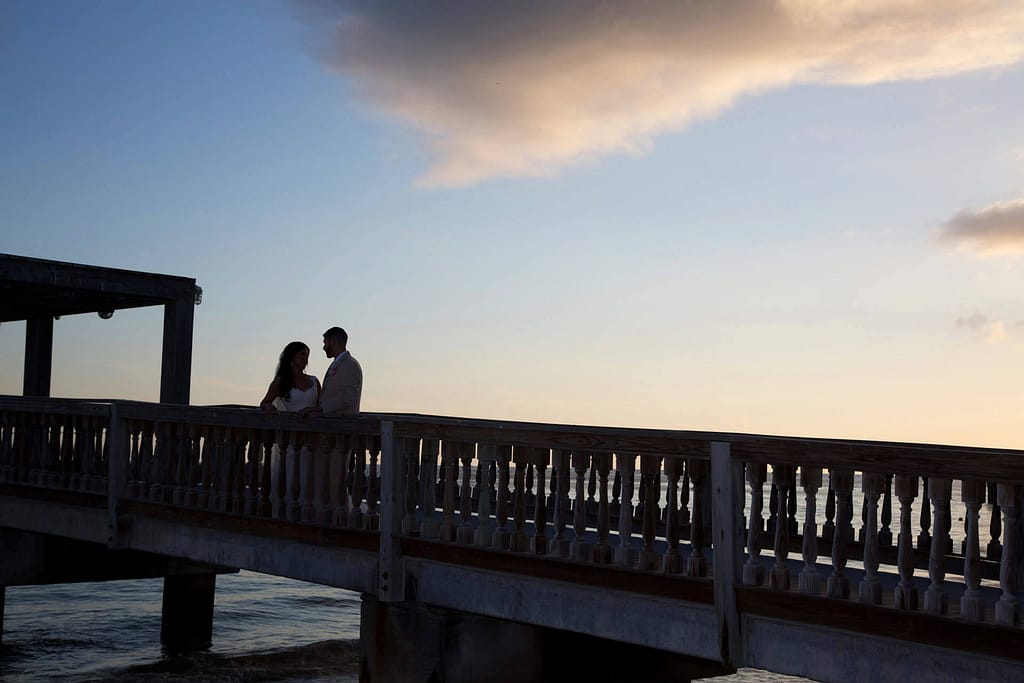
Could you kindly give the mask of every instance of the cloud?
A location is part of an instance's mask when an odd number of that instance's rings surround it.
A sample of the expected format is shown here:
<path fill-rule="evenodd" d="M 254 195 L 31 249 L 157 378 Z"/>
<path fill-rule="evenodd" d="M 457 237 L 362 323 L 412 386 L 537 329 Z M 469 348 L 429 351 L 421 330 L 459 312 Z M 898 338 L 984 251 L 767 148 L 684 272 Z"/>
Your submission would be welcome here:
<path fill-rule="evenodd" d="M 982 254 L 1016 253 L 1024 251 L 1024 198 L 992 204 L 979 210 L 968 209 L 960 212 L 944 224 L 941 235 L 942 240 L 954 242 L 962 248 Z"/>
<path fill-rule="evenodd" d="M 957 318 L 956 323 L 956 327 L 973 331 L 980 335 L 989 343 L 995 343 L 1003 341 L 1007 338 L 1007 334 L 1006 323 L 1001 320 L 993 320 L 984 315 L 975 313 L 970 316 Z"/>
<path fill-rule="evenodd" d="M 925 79 L 1015 63 L 1024 57 L 1024 4 L 1016 0 L 722 0 L 715 2 L 644 1 L 483 2 L 468 0 L 435 3 L 389 0 L 361 3 L 340 1 L 307 6 L 303 16 L 316 31 L 323 59 L 347 78 L 363 103 L 419 131 L 431 155 L 430 167 L 420 181 L 424 185 L 459 186 L 501 176 L 539 176 L 607 154 L 643 151 L 659 135 L 717 115 L 743 96 L 800 83 L 860 85 L 900 79 Z"/>

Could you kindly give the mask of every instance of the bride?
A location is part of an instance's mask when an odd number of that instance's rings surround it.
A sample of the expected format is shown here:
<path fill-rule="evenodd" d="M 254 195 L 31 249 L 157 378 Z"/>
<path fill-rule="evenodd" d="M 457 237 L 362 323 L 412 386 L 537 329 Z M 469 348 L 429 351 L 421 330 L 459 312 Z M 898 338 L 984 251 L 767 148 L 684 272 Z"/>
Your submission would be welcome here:
<path fill-rule="evenodd" d="M 275 375 L 260 405 L 265 414 L 271 414 L 276 411 L 305 413 L 316 407 L 321 389 L 320 383 L 316 377 L 305 373 L 308 363 L 310 348 L 300 340 L 288 343 L 281 353 Z"/>

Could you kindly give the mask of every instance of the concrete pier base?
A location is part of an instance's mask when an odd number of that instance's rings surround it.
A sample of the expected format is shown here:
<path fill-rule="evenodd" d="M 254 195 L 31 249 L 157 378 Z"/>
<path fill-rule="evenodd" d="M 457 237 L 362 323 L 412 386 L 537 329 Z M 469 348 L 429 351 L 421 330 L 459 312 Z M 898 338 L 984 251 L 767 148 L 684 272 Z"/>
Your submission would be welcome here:
<path fill-rule="evenodd" d="M 208 648 L 212 643 L 212 629 L 216 574 L 199 574 L 192 575 L 166 576 L 164 581 L 160 643 L 169 651 L 176 652 L 200 650 Z"/>
<path fill-rule="evenodd" d="M 590 682 L 640 683 L 658 680 L 687 681 L 697 678 L 734 673 L 715 662 L 691 658 L 668 652 L 571 633 L 411 603 L 380 603 L 372 596 L 364 595 L 361 610 L 361 683 L 522 683 L 583 680 Z"/>

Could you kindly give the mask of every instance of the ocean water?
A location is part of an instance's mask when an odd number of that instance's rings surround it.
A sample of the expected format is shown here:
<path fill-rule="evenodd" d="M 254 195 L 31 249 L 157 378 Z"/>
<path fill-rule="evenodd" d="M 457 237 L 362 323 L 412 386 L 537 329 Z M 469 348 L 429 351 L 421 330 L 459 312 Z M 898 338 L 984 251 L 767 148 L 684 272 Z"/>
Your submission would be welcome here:
<path fill-rule="evenodd" d="M 3 644 L 0 648 L 0 680 L 7 681 L 253 681 L 305 682 L 316 681 L 358 682 L 360 597 L 357 593 L 248 572 L 218 576 L 214 610 L 213 645 L 207 652 L 167 656 L 159 644 L 163 579 L 122 581 L 7 588 Z"/>
<path fill-rule="evenodd" d="M 0 648 L 0 679 L 6 683 L 52 681 L 125 683 L 204 681 L 208 682 L 353 683 L 359 680 L 359 627 L 360 597 L 357 593 L 243 571 L 217 577 L 212 646 L 207 652 L 170 656 L 163 652 L 159 643 L 162 579 L 7 588 L 3 644 Z M 748 669 L 733 676 L 708 679 L 732 683 L 783 682 L 807 680 Z"/>

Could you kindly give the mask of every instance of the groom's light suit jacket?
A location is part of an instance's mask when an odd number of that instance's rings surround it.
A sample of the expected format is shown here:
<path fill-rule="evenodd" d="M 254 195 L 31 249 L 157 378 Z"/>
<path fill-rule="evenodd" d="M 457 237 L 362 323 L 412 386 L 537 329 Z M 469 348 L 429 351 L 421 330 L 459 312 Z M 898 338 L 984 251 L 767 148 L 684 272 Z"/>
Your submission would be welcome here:
<path fill-rule="evenodd" d="M 362 385 L 362 371 L 358 361 L 346 350 L 334 361 L 328 370 L 323 383 L 320 400 L 320 406 L 324 415 L 339 415 L 358 414 L 360 410 L 360 404 Z"/>

